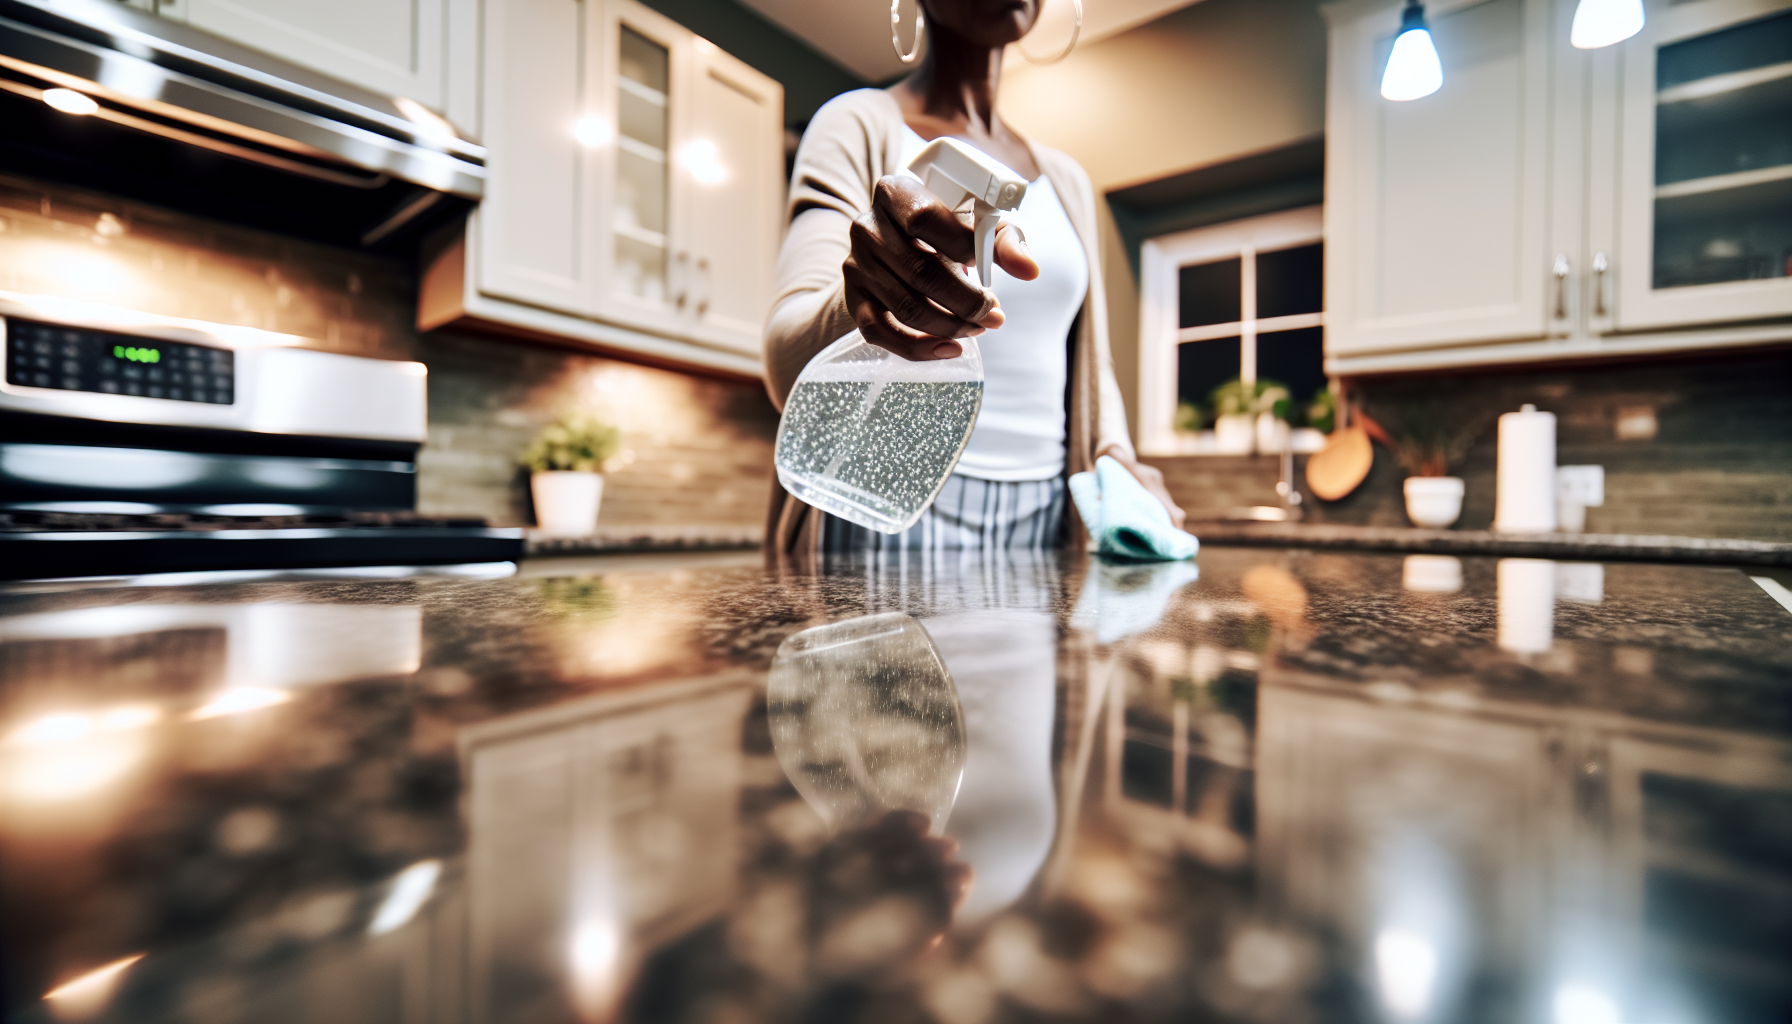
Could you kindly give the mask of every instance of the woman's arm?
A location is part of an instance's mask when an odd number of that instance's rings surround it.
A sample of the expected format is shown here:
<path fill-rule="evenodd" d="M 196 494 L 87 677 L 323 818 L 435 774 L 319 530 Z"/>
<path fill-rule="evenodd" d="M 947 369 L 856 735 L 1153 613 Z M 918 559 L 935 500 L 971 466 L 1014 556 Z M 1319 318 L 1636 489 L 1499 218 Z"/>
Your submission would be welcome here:
<path fill-rule="evenodd" d="M 776 293 L 766 329 L 764 354 L 768 392 L 780 409 L 802 368 L 827 345 L 856 328 L 872 343 L 914 360 L 953 358 L 962 350 L 954 339 L 976 335 L 1003 322 L 994 295 L 963 275 L 962 267 L 972 259 L 974 231 L 914 180 L 882 172 L 896 169 L 890 140 L 880 140 L 869 105 L 890 100 L 849 93 L 819 110 L 799 148 L 792 185 L 791 222 L 778 259 Z M 1004 230 L 997 236 L 996 260 L 1010 275 L 1031 280 L 1038 268 L 1017 232 Z"/>
<path fill-rule="evenodd" d="M 766 326 L 764 354 L 767 392 L 780 411 L 796 379 L 808 362 L 830 343 L 854 329 L 853 322 L 846 309 L 840 267 L 850 249 L 847 235 L 852 219 L 836 210 L 814 206 L 798 214 L 790 225 L 779 256 L 776 272 L 777 294 Z"/>

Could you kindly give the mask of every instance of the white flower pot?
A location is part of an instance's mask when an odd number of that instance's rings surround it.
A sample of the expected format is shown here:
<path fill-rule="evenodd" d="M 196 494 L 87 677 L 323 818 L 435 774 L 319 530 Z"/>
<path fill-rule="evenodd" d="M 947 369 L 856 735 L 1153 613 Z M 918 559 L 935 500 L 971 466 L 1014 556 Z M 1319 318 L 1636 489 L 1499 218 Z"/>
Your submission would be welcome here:
<path fill-rule="evenodd" d="M 1452 525 L 1459 519 L 1464 491 L 1464 480 L 1454 477 L 1408 477 L 1403 484 L 1409 519 L 1418 527 L 1442 529 Z"/>
<path fill-rule="evenodd" d="M 574 537 L 590 535 L 594 532 L 603 489 L 603 477 L 599 473 L 572 471 L 541 471 L 531 475 L 531 490 L 540 532 L 549 536 Z"/>
<path fill-rule="evenodd" d="M 1215 441 L 1214 450 L 1221 454 L 1251 454 L 1255 441 L 1255 426 L 1253 417 L 1247 414 L 1218 416 L 1214 426 Z"/>
<path fill-rule="evenodd" d="M 1288 447 L 1290 428 L 1286 422 L 1278 419 L 1272 412 L 1258 413 L 1255 424 L 1255 436 L 1256 450 L 1263 454 L 1278 454 Z"/>

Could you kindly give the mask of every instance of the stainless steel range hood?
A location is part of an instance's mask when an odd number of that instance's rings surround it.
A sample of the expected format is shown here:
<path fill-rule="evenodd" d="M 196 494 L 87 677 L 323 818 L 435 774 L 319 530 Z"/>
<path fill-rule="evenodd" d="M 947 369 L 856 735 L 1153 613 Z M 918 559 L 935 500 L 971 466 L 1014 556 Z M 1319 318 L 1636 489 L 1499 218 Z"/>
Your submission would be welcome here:
<path fill-rule="evenodd" d="M 0 171 L 87 187 L 231 221 L 338 244 L 381 249 L 401 245 L 480 199 L 484 178 L 484 149 L 454 136 L 445 123 L 395 101 L 110 0 L 0 0 Z M 99 104 L 88 117 L 71 117 L 42 102 L 46 89 L 74 89 Z"/>

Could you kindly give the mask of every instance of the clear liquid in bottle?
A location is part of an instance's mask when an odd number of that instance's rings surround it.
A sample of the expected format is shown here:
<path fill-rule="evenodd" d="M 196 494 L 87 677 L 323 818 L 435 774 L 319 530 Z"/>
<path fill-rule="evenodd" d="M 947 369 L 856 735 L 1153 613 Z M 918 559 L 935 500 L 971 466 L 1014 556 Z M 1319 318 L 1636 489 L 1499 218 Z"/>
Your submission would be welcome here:
<path fill-rule="evenodd" d="M 781 484 L 789 493 L 812 506 L 887 535 L 901 532 L 914 524 L 943 487 L 967 445 L 983 399 L 984 382 L 980 354 L 973 339 L 962 339 L 963 353 L 954 359 L 912 362 L 866 342 L 856 330 L 820 352 L 799 377 L 787 400 L 778 434 L 774 460 Z"/>

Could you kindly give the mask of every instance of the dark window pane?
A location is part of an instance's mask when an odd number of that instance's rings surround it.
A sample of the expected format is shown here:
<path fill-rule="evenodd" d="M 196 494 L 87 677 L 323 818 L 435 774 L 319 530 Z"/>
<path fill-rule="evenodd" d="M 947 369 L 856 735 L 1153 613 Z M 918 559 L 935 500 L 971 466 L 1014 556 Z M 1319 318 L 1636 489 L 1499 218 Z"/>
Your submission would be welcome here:
<path fill-rule="evenodd" d="M 1660 48 L 1657 57 L 1657 89 L 1664 89 L 1718 75 L 1792 61 L 1792 12 L 1735 26 L 1729 29 Z"/>
<path fill-rule="evenodd" d="M 1256 258 L 1257 288 L 1257 318 L 1266 318 L 1320 312 L 1323 308 L 1323 245 L 1314 245 L 1258 254 Z"/>
<path fill-rule="evenodd" d="M 1241 343 L 1239 337 L 1226 338 L 1184 343 L 1179 346 L 1178 359 L 1178 400 L 1204 405 L 1210 393 L 1221 384 L 1241 376 Z"/>
<path fill-rule="evenodd" d="M 1276 332 L 1259 336 L 1257 340 L 1257 377 L 1261 380 L 1274 380 L 1287 386 L 1295 403 L 1305 403 L 1327 384 L 1323 366 L 1323 328 L 1309 328 L 1300 330 Z"/>
<path fill-rule="evenodd" d="M 1241 260 L 1236 258 L 1217 262 L 1185 266 L 1179 270 L 1179 326 L 1183 328 L 1236 322 L 1241 319 Z"/>

